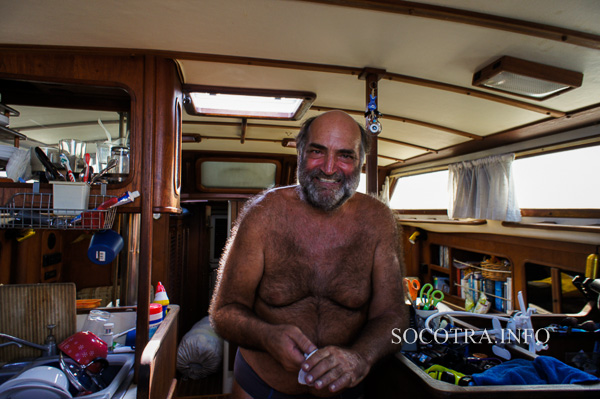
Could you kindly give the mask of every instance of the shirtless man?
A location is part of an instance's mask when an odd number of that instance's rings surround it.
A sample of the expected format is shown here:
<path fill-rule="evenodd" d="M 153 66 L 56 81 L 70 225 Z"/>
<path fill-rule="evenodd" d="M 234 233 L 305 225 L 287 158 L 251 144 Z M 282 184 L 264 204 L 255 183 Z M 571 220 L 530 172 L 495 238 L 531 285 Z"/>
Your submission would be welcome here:
<path fill-rule="evenodd" d="M 214 327 L 220 336 L 241 346 L 235 361 L 233 398 L 258 398 L 321 397 L 360 398 L 363 380 L 378 359 L 398 349 L 391 341 L 392 328 L 405 328 L 408 319 L 404 309 L 395 220 L 388 206 L 369 196 L 355 192 L 368 141 L 366 133 L 350 116 L 340 111 L 331 111 L 305 123 L 298 136 L 298 178 L 300 185 L 269 190 L 258 196 L 245 207 L 222 259 L 219 280 L 210 311 Z M 306 386 L 298 382 L 300 369 L 306 373 Z M 304 357 L 317 350 L 309 359 Z"/>

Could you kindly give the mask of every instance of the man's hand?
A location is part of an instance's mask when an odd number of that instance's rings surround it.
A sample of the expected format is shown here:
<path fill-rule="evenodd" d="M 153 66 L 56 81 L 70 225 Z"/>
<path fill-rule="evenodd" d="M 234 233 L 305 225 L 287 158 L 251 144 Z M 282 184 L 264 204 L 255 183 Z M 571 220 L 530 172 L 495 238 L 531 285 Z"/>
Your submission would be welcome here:
<path fill-rule="evenodd" d="M 317 347 L 302 332 L 298 327 L 290 325 L 278 325 L 270 327 L 268 335 L 265 338 L 263 345 L 272 357 L 281 363 L 285 370 L 290 371 L 298 371 L 305 358 L 304 354 L 312 352 Z"/>
<path fill-rule="evenodd" d="M 366 361 L 359 353 L 355 351 L 334 346 L 328 346 L 320 349 L 302 364 L 302 369 L 308 373 L 306 377 L 306 382 L 310 385 L 318 389 L 328 388 L 332 392 L 336 392 L 346 388 L 354 387 L 365 378 L 369 371 L 370 367 Z"/>

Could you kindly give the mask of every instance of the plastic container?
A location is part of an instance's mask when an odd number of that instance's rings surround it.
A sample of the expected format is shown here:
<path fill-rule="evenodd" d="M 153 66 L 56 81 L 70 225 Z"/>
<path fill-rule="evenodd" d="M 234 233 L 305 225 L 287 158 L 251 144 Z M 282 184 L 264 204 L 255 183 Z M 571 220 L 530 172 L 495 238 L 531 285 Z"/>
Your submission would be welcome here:
<path fill-rule="evenodd" d="M 104 324 L 108 322 L 111 316 L 112 315 L 108 312 L 96 309 L 94 309 L 89 312 L 87 317 L 83 324 L 81 331 L 89 331 L 99 336 L 104 332 L 103 328 Z"/>
<path fill-rule="evenodd" d="M 102 335 L 101 334 L 101 339 L 106 343 L 109 351 L 112 351 L 113 347 L 113 338 L 114 323 L 110 322 L 112 323 L 105 323 L 103 327 L 104 327 L 104 331 Z"/>
<path fill-rule="evenodd" d="M 150 315 L 149 313 L 149 338 L 153 338 L 152 337 L 158 328 L 163 319 L 162 305 L 155 303 L 151 303 L 149 306 Z"/>
<path fill-rule="evenodd" d="M 170 302 L 165 289 L 161 282 L 159 281 L 157 285 L 156 293 L 154 298 L 153 303 L 157 303 L 161 305 L 162 306 L 163 318 L 163 320 L 166 316 L 166 314 L 167 308 Z"/>
<path fill-rule="evenodd" d="M 78 182 L 50 181 L 53 186 L 53 213 L 56 215 L 69 215 L 76 216 L 80 214 L 88 208 L 88 204 L 90 191 L 90 186 L 86 183 Z"/>

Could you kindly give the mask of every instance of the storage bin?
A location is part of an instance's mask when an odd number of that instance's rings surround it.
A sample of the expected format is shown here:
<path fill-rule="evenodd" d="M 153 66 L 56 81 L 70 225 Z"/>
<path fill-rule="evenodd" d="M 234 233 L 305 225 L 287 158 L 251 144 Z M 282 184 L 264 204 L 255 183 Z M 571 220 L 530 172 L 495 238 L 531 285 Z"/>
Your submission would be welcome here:
<path fill-rule="evenodd" d="M 90 191 L 90 185 L 82 182 L 66 182 L 54 181 L 50 183 L 53 185 L 53 213 L 56 215 L 66 215 L 75 216 L 81 214 L 83 210 L 87 210 Z"/>

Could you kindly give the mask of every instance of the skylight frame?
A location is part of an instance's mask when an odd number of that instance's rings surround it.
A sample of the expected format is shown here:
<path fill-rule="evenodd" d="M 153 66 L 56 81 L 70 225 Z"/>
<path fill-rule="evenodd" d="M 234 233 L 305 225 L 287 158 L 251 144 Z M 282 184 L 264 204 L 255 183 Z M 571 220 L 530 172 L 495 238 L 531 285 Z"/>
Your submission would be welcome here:
<path fill-rule="evenodd" d="M 311 106 L 316 98 L 316 94 L 312 92 L 285 90 L 242 88 L 198 85 L 190 85 L 188 84 L 183 86 L 184 98 L 184 106 L 188 114 L 199 116 L 226 117 L 256 119 L 283 120 L 300 120 Z M 265 99 L 273 98 L 282 99 L 297 99 L 299 102 L 296 110 L 286 113 L 280 112 L 258 111 L 247 110 L 241 111 L 219 110 L 215 108 L 209 109 L 210 108 L 199 109 L 194 103 L 195 97 L 194 93 L 206 93 L 210 95 L 221 96 L 241 96 L 256 97 L 259 102 Z"/>

